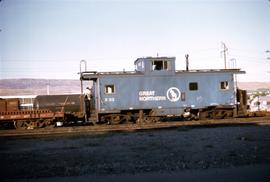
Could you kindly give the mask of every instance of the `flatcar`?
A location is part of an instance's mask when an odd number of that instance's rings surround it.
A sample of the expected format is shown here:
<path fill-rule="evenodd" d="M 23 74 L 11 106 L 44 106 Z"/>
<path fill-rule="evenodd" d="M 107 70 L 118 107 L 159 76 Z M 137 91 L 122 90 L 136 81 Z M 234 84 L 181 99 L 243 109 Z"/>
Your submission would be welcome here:
<path fill-rule="evenodd" d="M 152 122 L 158 121 L 166 117 L 176 117 L 189 119 L 222 118 L 242 116 L 246 114 L 246 95 L 245 91 L 237 89 L 235 81 L 235 74 L 244 74 L 245 72 L 238 69 L 185 70 L 175 70 L 175 57 L 147 57 L 135 59 L 135 71 L 128 72 L 124 71 L 118 72 L 107 72 L 87 71 L 81 72 L 80 77 L 82 85 L 87 84 L 91 87 L 91 95 L 89 99 L 90 104 L 86 104 L 85 110 L 86 118 L 94 123 L 101 123 L 105 122 L 118 124 L 124 122 L 143 122 L 141 121 Z"/>
<path fill-rule="evenodd" d="M 13 99 L 0 99 L 0 125 L 5 128 L 14 125 L 16 129 L 29 129 L 40 128 L 46 126 L 54 126 L 57 121 L 61 121 L 64 119 L 65 113 L 63 112 L 54 112 L 46 108 L 42 109 L 38 109 L 26 110 L 20 108 L 20 101 L 17 97 Z"/>

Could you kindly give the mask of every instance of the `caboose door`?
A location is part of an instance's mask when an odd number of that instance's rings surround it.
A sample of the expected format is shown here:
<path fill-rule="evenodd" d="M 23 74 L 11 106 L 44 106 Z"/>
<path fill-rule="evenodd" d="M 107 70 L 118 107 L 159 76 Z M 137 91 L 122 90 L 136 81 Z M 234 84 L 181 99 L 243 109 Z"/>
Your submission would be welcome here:
<path fill-rule="evenodd" d="M 96 107 L 97 103 L 96 100 L 98 96 L 97 97 L 97 93 L 98 93 L 96 89 L 97 89 L 97 82 L 95 81 L 93 81 L 92 86 L 90 90 L 91 90 L 90 99 L 90 104 L 89 108 L 90 112 L 90 120 L 93 121 L 97 121 L 96 111 L 97 109 L 97 105 Z"/>

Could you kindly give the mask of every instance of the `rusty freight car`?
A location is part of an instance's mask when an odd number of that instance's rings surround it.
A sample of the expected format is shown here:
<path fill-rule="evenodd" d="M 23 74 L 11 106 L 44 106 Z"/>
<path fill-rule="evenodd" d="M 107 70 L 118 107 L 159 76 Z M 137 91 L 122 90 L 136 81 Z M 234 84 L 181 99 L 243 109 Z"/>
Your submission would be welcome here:
<path fill-rule="evenodd" d="M 22 110 L 20 108 L 20 103 L 19 99 L 0 99 L 0 125 L 3 126 L 9 126 L 13 124 L 16 129 L 30 129 L 43 127 L 48 126 L 54 126 L 56 122 L 64 119 L 64 112 L 58 111 L 60 112 L 53 112 L 47 109 Z"/>

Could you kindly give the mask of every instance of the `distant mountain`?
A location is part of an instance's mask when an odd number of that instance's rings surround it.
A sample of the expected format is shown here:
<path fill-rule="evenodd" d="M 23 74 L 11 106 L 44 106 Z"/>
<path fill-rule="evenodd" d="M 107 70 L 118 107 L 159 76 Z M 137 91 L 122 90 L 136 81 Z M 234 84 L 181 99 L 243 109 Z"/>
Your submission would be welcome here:
<path fill-rule="evenodd" d="M 52 86 L 52 87 L 68 85 L 78 84 L 80 82 L 77 80 L 67 80 L 45 79 L 4 79 L 0 80 L 0 88 L 11 89 L 20 89 L 35 88 L 45 87 L 48 85 Z"/>
<path fill-rule="evenodd" d="M 80 81 L 78 80 L 71 80 L 63 79 L 65 80 L 49 79 L 4 79 L 0 80 L 0 95 L 4 96 L 13 95 L 37 95 L 52 94 L 56 95 L 57 94 L 65 94 L 76 93 L 80 93 Z"/>
<path fill-rule="evenodd" d="M 7 96 L 30 95 L 44 95 L 49 94 L 53 95 L 62 94 L 81 93 L 80 81 L 79 80 L 57 79 L 4 79 L 0 80 L 0 96 Z M 270 89 L 270 82 L 238 82 L 237 84 L 239 88 L 247 90 L 268 89 Z M 84 82 L 84 89 L 86 86 L 87 82 Z"/>
<path fill-rule="evenodd" d="M 252 91 L 260 89 L 270 89 L 270 82 L 238 82 L 238 84 L 237 84 L 239 88 L 246 90 L 250 90 Z"/>

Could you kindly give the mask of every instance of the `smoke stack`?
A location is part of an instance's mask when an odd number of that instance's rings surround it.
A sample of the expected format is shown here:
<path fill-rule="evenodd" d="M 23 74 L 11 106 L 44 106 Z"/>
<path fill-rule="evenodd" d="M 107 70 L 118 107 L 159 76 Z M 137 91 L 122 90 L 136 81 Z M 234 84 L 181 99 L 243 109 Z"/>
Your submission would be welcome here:
<path fill-rule="evenodd" d="M 186 71 L 189 71 L 189 54 L 187 54 L 185 55 L 186 61 Z"/>

